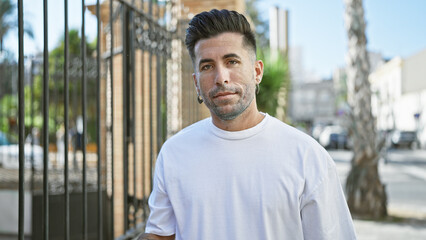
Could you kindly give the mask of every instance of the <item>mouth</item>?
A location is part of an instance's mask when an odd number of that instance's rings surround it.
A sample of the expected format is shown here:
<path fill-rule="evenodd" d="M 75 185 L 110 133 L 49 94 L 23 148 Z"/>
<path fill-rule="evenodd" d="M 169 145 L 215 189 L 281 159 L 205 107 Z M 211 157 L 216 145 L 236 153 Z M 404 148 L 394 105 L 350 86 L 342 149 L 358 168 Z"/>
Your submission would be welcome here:
<path fill-rule="evenodd" d="M 220 92 L 216 94 L 212 97 L 216 99 L 225 98 L 229 96 L 232 96 L 236 94 L 235 92 Z"/>

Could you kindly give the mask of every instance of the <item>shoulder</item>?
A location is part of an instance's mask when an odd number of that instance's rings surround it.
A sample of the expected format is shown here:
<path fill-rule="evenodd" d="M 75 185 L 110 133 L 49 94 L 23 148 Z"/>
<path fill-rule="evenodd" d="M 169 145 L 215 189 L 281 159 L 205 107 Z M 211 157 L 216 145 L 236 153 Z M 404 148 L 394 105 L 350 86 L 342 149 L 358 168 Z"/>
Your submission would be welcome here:
<path fill-rule="evenodd" d="M 211 120 L 211 118 L 207 118 L 202 120 L 201 120 L 190 125 L 184 128 L 174 135 L 165 141 L 162 148 L 169 147 L 167 146 L 185 143 L 196 140 L 204 135 L 208 130 L 210 126 Z"/>
<path fill-rule="evenodd" d="M 313 138 L 304 132 L 277 119 L 277 118 L 269 116 L 268 123 L 268 135 L 274 138 L 275 137 L 280 140 L 278 141 L 291 146 L 295 149 L 297 149 L 300 151 L 304 151 L 311 150 L 320 151 L 324 150 L 322 146 Z"/>
<path fill-rule="evenodd" d="M 275 118 L 271 117 L 269 123 L 268 131 L 270 136 L 272 136 L 272 141 L 276 142 L 286 150 L 288 154 L 295 158 L 300 162 L 304 178 L 308 185 L 307 188 L 311 187 L 315 189 L 315 185 L 327 176 L 330 171 L 334 171 L 335 167 L 334 161 L 326 150 L 313 138 L 307 134 L 287 124 L 286 124 Z"/>

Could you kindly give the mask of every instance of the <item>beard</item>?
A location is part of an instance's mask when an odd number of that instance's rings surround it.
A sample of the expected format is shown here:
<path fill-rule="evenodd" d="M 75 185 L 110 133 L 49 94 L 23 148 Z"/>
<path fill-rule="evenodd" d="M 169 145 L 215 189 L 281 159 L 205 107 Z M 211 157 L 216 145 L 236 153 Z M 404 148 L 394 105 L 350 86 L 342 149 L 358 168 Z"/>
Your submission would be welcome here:
<path fill-rule="evenodd" d="M 208 97 L 203 96 L 204 102 L 210 111 L 220 119 L 223 120 L 233 120 L 244 112 L 250 105 L 254 99 L 255 93 L 255 86 L 249 84 L 245 84 L 240 88 L 236 87 L 232 87 L 220 86 L 214 89 L 208 93 Z M 233 99 L 220 101 L 215 103 L 214 98 L 219 92 L 234 92 L 239 98 L 237 102 L 233 102 Z"/>

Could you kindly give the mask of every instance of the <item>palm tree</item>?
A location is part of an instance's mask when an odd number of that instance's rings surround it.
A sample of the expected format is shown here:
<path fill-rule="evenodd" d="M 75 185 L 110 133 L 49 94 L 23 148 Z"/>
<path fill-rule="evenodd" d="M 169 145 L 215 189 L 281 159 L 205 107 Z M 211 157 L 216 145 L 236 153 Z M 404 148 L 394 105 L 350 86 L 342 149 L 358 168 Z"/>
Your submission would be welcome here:
<path fill-rule="evenodd" d="M 348 205 L 353 214 L 365 217 L 374 218 L 381 218 L 387 216 L 387 207 L 386 209 L 387 198 L 384 186 L 381 182 L 378 173 L 379 151 L 383 144 L 379 144 L 376 138 L 376 134 L 374 120 L 371 109 L 371 93 L 368 78 L 370 67 L 366 47 L 367 40 L 365 33 L 366 24 L 364 19 L 363 0 L 344 0 L 346 5 L 345 9 L 345 25 L 347 30 L 348 38 L 347 69 L 348 101 L 351 107 L 351 127 L 353 142 L 353 157 L 351 163 L 352 167 L 348 176 L 346 184 L 346 190 L 348 198 Z"/>
<path fill-rule="evenodd" d="M 4 51 L 3 50 L 3 38 L 12 26 L 12 23 L 6 19 L 9 15 L 11 15 L 14 8 L 14 7 L 10 1 L 8 0 L 0 0 L 0 52 Z"/>
<path fill-rule="evenodd" d="M 267 113 L 278 118 L 283 121 L 285 120 L 286 100 L 288 89 L 290 82 L 288 71 L 288 65 L 286 60 L 284 56 L 280 54 L 272 56 L 270 49 L 259 49 L 258 52 L 259 59 L 262 59 L 264 62 L 264 73 L 260 87 L 259 92 L 256 97 L 257 105 L 260 111 Z"/>
<path fill-rule="evenodd" d="M 0 52 L 4 51 L 3 50 L 3 40 L 7 33 L 12 29 L 16 29 L 18 25 L 17 22 L 17 17 L 15 21 L 10 20 L 9 18 L 14 15 L 15 5 L 10 1 L 12 0 L 0 0 Z M 31 29 L 31 27 L 24 27 L 24 31 L 29 37 L 33 38 L 33 33 Z M 24 25 L 28 26 L 28 23 Z"/>

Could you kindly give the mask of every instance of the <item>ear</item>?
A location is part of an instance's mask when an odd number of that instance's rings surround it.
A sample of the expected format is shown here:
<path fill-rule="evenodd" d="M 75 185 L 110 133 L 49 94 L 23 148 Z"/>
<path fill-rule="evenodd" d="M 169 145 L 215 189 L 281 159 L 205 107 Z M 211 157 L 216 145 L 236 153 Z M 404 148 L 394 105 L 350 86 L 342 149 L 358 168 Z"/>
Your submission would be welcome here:
<path fill-rule="evenodd" d="M 198 96 L 201 96 L 199 87 L 196 73 L 193 73 L 192 75 L 194 83 L 196 90 Z"/>
<path fill-rule="evenodd" d="M 260 84 L 261 81 L 263 76 L 264 66 L 262 60 L 256 60 L 254 67 L 254 71 L 255 75 L 256 84 Z"/>

